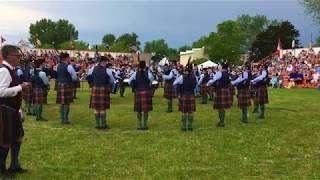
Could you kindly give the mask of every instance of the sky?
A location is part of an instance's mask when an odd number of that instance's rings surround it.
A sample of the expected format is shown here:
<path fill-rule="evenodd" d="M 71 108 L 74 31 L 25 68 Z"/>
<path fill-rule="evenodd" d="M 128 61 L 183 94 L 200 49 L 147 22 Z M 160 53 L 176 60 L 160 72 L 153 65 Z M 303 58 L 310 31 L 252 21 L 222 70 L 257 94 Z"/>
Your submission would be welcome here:
<path fill-rule="evenodd" d="M 186 45 L 190 45 L 202 36 L 215 31 L 218 24 L 226 20 L 235 20 L 240 14 L 259 15 L 265 15 L 269 19 L 289 20 L 300 32 L 300 41 L 303 46 L 308 46 L 312 33 L 313 40 L 320 35 L 320 27 L 317 27 L 309 16 L 305 15 L 304 9 L 297 0 L 189 0 L 124 0 L 112 1 L 106 0 L 104 1 L 30 1 L 8 2 L 0 1 L 0 34 L 7 39 L 7 43 L 16 43 L 22 39 L 27 40 L 29 35 L 28 31 L 30 23 L 34 23 L 42 18 L 48 18 L 53 20 L 66 19 L 75 25 L 79 33 L 79 39 L 94 44 L 100 43 L 104 34 L 111 33 L 118 36 L 124 33 L 129 33 L 134 32 L 139 36 L 139 40 L 143 43 L 149 41 L 164 38 L 170 47 L 176 48 Z"/>

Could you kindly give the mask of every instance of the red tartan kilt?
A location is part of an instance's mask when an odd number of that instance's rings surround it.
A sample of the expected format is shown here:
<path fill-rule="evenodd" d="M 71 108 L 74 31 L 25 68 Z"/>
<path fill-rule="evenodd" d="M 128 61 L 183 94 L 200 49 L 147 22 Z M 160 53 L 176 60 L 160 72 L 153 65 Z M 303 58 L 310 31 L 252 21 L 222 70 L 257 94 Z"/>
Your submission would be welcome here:
<path fill-rule="evenodd" d="M 111 100 L 110 95 L 111 87 L 109 86 L 93 86 L 91 92 L 90 104 L 90 108 L 94 109 L 98 111 L 103 111 L 107 109 L 110 109 Z"/>
<path fill-rule="evenodd" d="M 234 86 L 230 84 L 229 89 L 230 89 L 230 93 L 233 97 L 235 94 L 235 87 Z"/>
<path fill-rule="evenodd" d="M 136 112 L 148 112 L 153 110 L 152 98 L 152 94 L 150 90 L 146 90 L 142 91 L 136 91 L 135 93 L 134 110 Z"/>
<path fill-rule="evenodd" d="M 179 98 L 179 110 L 183 113 L 192 113 L 196 111 L 196 106 L 195 97 L 192 93 L 192 95 L 188 95 L 184 94 Z"/>
<path fill-rule="evenodd" d="M 215 92 L 216 92 L 214 98 L 213 108 L 216 109 L 221 110 L 225 109 L 229 109 L 232 105 L 230 90 L 229 88 L 223 88 L 221 89 L 216 89 Z"/>
<path fill-rule="evenodd" d="M 74 99 L 73 92 L 73 86 L 72 84 L 58 83 L 57 88 L 57 94 L 56 103 L 59 104 L 69 104 L 73 102 L 73 97 Z"/>
<path fill-rule="evenodd" d="M 245 89 L 238 89 L 238 95 L 237 93 L 238 99 L 238 107 L 241 108 L 251 106 L 251 102 L 250 91 L 248 88 L 243 88 Z"/>
<path fill-rule="evenodd" d="M 20 114 L 17 110 L 11 109 L 9 109 L 5 107 L 0 106 L 0 145 L 3 146 L 10 146 L 14 143 L 20 140 L 21 140 L 24 135 L 24 131 Z"/>
<path fill-rule="evenodd" d="M 205 95 L 211 93 L 211 87 L 206 85 L 207 84 L 202 84 L 204 85 L 201 85 L 200 89 L 200 93 L 201 95 Z"/>
<path fill-rule="evenodd" d="M 175 98 L 176 96 L 176 92 L 174 87 L 172 83 L 169 83 L 165 82 L 164 87 L 164 97 L 169 98 Z"/>
<path fill-rule="evenodd" d="M 32 98 L 33 92 L 32 87 L 27 88 L 23 89 L 22 94 L 22 98 L 25 102 L 32 103 L 33 97 Z"/>
<path fill-rule="evenodd" d="M 47 103 L 46 90 L 45 90 L 41 88 L 33 88 L 33 104 L 39 105 L 44 104 L 46 104 Z"/>
<path fill-rule="evenodd" d="M 255 103 L 258 104 L 265 104 L 269 103 L 268 98 L 268 94 L 267 87 L 265 86 L 260 86 L 262 87 L 258 87 L 256 93 Z"/>

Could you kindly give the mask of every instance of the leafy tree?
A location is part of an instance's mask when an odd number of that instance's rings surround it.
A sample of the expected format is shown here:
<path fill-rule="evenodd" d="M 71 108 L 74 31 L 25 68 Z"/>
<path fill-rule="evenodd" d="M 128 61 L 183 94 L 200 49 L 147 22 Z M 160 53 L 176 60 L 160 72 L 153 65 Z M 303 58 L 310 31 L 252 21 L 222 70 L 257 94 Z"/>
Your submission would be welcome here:
<path fill-rule="evenodd" d="M 140 46 L 140 42 L 138 40 L 138 36 L 137 34 L 133 32 L 134 33 L 128 34 L 130 33 L 126 33 L 118 37 L 115 43 L 116 44 L 118 43 L 123 44 L 127 47 L 129 48 L 131 46 L 135 46 L 139 48 Z"/>
<path fill-rule="evenodd" d="M 192 63 L 192 64 L 197 65 L 201 64 L 207 61 L 208 60 L 204 58 L 200 58 L 200 59 L 193 60 Z"/>
<path fill-rule="evenodd" d="M 72 41 L 67 41 L 63 43 L 60 45 L 60 49 L 68 50 L 72 49 L 77 50 L 88 50 L 89 48 L 89 43 L 79 40 L 80 41 L 76 41 L 70 42 Z M 70 47 L 73 45 L 70 43 L 73 43 L 74 48 Z"/>
<path fill-rule="evenodd" d="M 167 55 L 170 60 L 176 62 L 178 62 L 179 58 L 179 51 L 178 53 L 177 49 L 171 48 L 168 49 L 168 54 Z"/>
<path fill-rule="evenodd" d="M 191 50 L 193 48 L 191 46 L 185 45 L 181 47 L 177 50 L 180 52 L 184 52 L 188 50 Z"/>
<path fill-rule="evenodd" d="M 61 19 L 56 22 L 53 21 L 49 19 L 41 19 L 35 23 L 31 23 L 29 29 L 30 38 L 29 39 L 30 43 L 37 47 L 41 47 L 45 46 L 47 47 L 52 46 L 56 48 L 60 48 L 58 47 L 63 43 L 67 41 L 74 40 L 78 39 L 78 32 L 73 24 L 72 24 L 67 20 Z M 40 44 L 37 42 L 41 42 Z"/>
<path fill-rule="evenodd" d="M 238 64 L 240 59 L 240 54 L 241 50 L 240 45 L 243 37 L 242 32 L 237 22 L 229 20 L 217 25 L 218 32 L 214 32 L 210 33 L 206 41 L 205 53 L 214 61 L 219 62 L 222 60 L 232 63 Z"/>
<path fill-rule="evenodd" d="M 111 34 L 108 34 L 104 35 L 104 36 L 102 40 L 102 43 L 106 45 L 112 46 L 114 43 L 116 39 L 115 35 Z"/>
<path fill-rule="evenodd" d="M 236 21 L 239 25 L 240 28 L 242 32 L 243 38 L 241 44 L 241 49 L 245 54 L 246 52 L 246 51 L 250 50 L 251 46 L 257 35 L 265 30 L 266 30 L 270 23 L 266 16 L 256 15 L 257 16 L 252 16 L 245 14 L 240 16 L 239 16 Z"/>
<path fill-rule="evenodd" d="M 258 60 L 262 58 L 266 57 L 270 55 L 274 52 L 276 51 L 278 41 L 280 38 L 280 40 L 282 44 L 282 48 L 285 49 L 291 48 L 292 44 L 293 39 L 298 47 L 300 43 L 298 39 L 300 35 L 298 30 L 296 30 L 294 26 L 288 21 L 283 21 L 280 25 L 274 26 L 269 26 L 267 30 L 259 34 L 258 35 L 255 41 L 253 42 L 250 57 L 251 60 Z"/>
<path fill-rule="evenodd" d="M 149 53 L 155 53 L 157 54 L 168 55 L 168 49 L 169 49 L 168 45 L 164 39 L 161 39 L 157 40 L 149 41 L 145 42 L 144 48 L 144 52 Z"/>
<path fill-rule="evenodd" d="M 201 48 L 206 46 L 207 42 L 205 41 L 207 41 L 207 37 L 205 36 L 201 36 L 200 39 L 194 42 L 193 41 L 192 47 L 195 48 Z"/>
<path fill-rule="evenodd" d="M 316 41 L 317 46 L 320 46 L 320 36 L 319 36 Z"/>
<path fill-rule="evenodd" d="M 312 17 L 313 17 L 314 21 L 320 25 L 320 0 L 301 0 L 303 1 L 299 1 L 304 5 L 306 13 Z"/>

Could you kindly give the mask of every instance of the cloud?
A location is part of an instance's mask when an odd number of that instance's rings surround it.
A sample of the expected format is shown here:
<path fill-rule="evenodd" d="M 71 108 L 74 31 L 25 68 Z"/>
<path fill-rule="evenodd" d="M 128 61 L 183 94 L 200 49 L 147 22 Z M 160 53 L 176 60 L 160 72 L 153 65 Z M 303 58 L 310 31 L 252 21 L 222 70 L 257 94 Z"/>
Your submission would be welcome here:
<path fill-rule="evenodd" d="M 2 15 L 0 17 L 0 34 L 8 36 L 20 35 L 24 35 L 27 36 L 28 30 L 30 23 L 34 23 L 35 21 L 45 17 L 46 17 L 50 16 L 47 13 L 21 6 L 4 4 L 0 4 L 0 11 Z"/>

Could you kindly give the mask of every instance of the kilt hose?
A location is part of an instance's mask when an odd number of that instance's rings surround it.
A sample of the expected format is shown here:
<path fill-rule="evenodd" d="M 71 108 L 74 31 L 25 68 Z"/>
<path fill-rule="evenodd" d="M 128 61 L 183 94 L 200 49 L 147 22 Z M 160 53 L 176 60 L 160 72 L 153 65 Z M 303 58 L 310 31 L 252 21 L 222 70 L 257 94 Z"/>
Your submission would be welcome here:
<path fill-rule="evenodd" d="M 58 83 L 56 79 L 54 85 L 54 90 L 57 91 L 58 85 Z"/>
<path fill-rule="evenodd" d="M 255 102 L 257 104 L 267 104 L 269 103 L 268 98 L 268 93 L 267 88 L 264 84 L 264 86 L 258 87 L 256 91 Z"/>
<path fill-rule="evenodd" d="M 24 131 L 20 114 L 18 110 L 5 106 L 0 105 L 0 146 L 6 147 L 10 147 L 13 143 L 22 141 L 22 139 L 24 135 Z"/>
<path fill-rule="evenodd" d="M 23 89 L 22 94 L 22 99 L 27 103 L 32 103 L 33 99 L 32 94 L 33 96 L 33 92 L 32 87 L 27 88 Z"/>
<path fill-rule="evenodd" d="M 232 102 L 233 104 L 234 97 L 236 93 L 235 91 L 235 87 L 234 86 L 230 84 L 229 88 L 230 92 L 231 103 Z"/>
<path fill-rule="evenodd" d="M 181 111 L 183 113 L 192 113 L 196 111 L 196 107 L 195 96 L 194 94 L 182 94 L 182 95 L 179 99 L 179 111 Z"/>
<path fill-rule="evenodd" d="M 67 84 L 65 83 L 58 83 L 57 86 L 57 92 L 56 103 L 59 104 L 64 105 L 68 105 L 72 103 L 73 101 L 74 96 L 73 95 L 73 87 L 72 83 Z"/>
<path fill-rule="evenodd" d="M 111 98 L 110 97 L 111 86 L 93 86 L 91 91 L 90 104 L 90 108 L 94 109 L 98 111 L 105 111 L 106 109 L 110 109 Z"/>
<path fill-rule="evenodd" d="M 220 110 L 229 109 L 232 105 L 230 90 L 229 88 L 222 88 L 220 89 L 216 89 L 215 92 L 213 107 L 215 109 Z"/>
<path fill-rule="evenodd" d="M 203 95 L 210 95 L 211 91 L 211 87 L 206 85 L 207 84 L 201 84 L 200 90 L 200 94 Z"/>
<path fill-rule="evenodd" d="M 40 88 L 33 88 L 33 104 L 38 105 L 47 104 L 47 94 L 46 89 Z"/>
<path fill-rule="evenodd" d="M 238 87 L 237 91 L 238 105 L 239 108 L 244 108 L 250 106 L 251 106 L 251 99 L 250 92 L 249 88 L 243 88 L 239 89 Z"/>
<path fill-rule="evenodd" d="M 165 82 L 164 87 L 164 97 L 168 99 L 175 98 L 177 96 L 176 93 L 175 89 L 173 85 L 173 83 Z"/>
<path fill-rule="evenodd" d="M 137 90 L 135 91 L 134 104 L 134 111 L 137 112 L 148 112 L 153 110 L 152 98 L 152 94 L 151 90 Z"/>
<path fill-rule="evenodd" d="M 80 81 L 76 81 L 75 83 L 74 81 L 75 87 L 75 89 L 79 89 L 81 86 Z"/>

